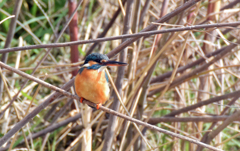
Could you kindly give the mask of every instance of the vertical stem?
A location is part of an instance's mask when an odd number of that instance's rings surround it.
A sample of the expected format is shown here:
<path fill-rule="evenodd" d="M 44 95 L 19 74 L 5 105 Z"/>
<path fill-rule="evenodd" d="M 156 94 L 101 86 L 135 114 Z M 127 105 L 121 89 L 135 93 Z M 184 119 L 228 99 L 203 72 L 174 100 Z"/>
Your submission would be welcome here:
<path fill-rule="evenodd" d="M 13 11 L 13 15 L 14 15 L 16 16 L 12 18 L 10 24 L 9 30 L 7 36 L 7 37 L 4 48 L 6 48 L 10 47 L 11 42 L 15 32 L 16 24 L 19 14 L 21 6 L 22 6 L 22 1 L 24 0 L 17 0 L 15 6 L 15 7 Z M 8 54 L 9 53 L 3 53 L 2 56 L 1 60 L 4 64 L 5 63 L 7 62 Z M 2 97 L 3 85 L 2 78 L 0 78 L 0 101 L 3 99 L 1 99 Z"/>
<path fill-rule="evenodd" d="M 78 39 L 78 27 L 77 20 L 78 16 L 77 13 L 75 13 L 69 25 L 70 35 L 70 41 L 77 41 Z M 78 45 L 72 45 L 70 46 L 71 50 L 71 62 L 74 63 L 78 62 L 79 56 Z M 77 3 L 76 0 L 68 0 L 69 14 L 69 18 L 71 15 L 77 7 Z M 78 71 L 77 68 L 76 70 L 72 71 L 72 76 L 76 76 Z"/>
<path fill-rule="evenodd" d="M 115 136 L 115 131 L 117 123 L 117 117 L 111 114 L 110 117 L 108 127 L 106 133 L 104 145 L 102 150 L 104 151 L 108 151 L 112 149 L 111 148 L 114 136 Z M 132 8 L 133 4 L 133 0 L 127 0 L 127 7 L 126 14 L 124 20 L 124 25 L 123 34 L 128 34 L 130 29 L 131 24 Z M 122 95 L 122 86 L 123 82 L 124 74 L 125 67 L 123 65 L 122 67 L 118 67 L 117 73 L 117 77 L 116 82 L 115 84 L 120 95 Z M 118 100 L 117 94 L 116 96 L 114 93 L 114 101 L 112 107 L 113 110 L 118 111 L 119 109 L 120 103 Z M 127 48 L 125 48 L 120 54 L 120 61 L 122 62 L 126 62 L 127 54 Z M 123 40 L 122 42 L 126 41 L 127 40 Z"/>
<path fill-rule="evenodd" d="M 210 89 L 210 81 L 212 81 L 211 76 L 209 77 L 200 77 L 199 79 L 200 81 L 199 86 L 198 90 L 199 89 L 197 97 L 197 102 L 199 102 L 203 100 L 205 100 L 209 98 L 209 94 L 202 92 L 208 92 Z M 208 10 L 207 14 L 209 15 L 213 13 L 219 12 L 220 11 L 220 7 L 218 7 L 218 3 L 213 1 L 214 0 L 209 0 Z M 209 43 L 214 43 L 216 39 L 216 31 L 211 31 L 210 33 L 206 33 L 204 36 L 204 40 L 211 42 Z M 216 49 L 215 47 L 209 44 L 205 43 L 203 43 L 203 45 L 202 49 L 205 54 L 210 53 Z M 217 14 L 215 17 L 215 15 L 213 16 L 209 16 L 208 19 L 210 21 L 216 21 L 217 23 Z M 198 122 L 198 130 L 201 131 L 202 131 L 203 127 L 203 122 Z M 200 111 L 205 112 L 205 106 L 200 109 L 202 110 Z M 212 65 L 205 70 L 212 69 L 213 67 Z M 195 136 L 198 138 L 200 138 L 200 135 L 198 134 Z M 213 74 L 212 72 L 211 74 Z"/>
<path fill-rule="evenodd" d="M 100 35 L 99 34 L 97 38 L 100 38 L 105 36 L 109 30 L 110 28 L 113 24 L 117 18 L 118 16 L 121 12 L 121 7 L 119 6 L 117 10 L 114 14 L 111 20 L 104 29 L 104 30 Z M 85 57 L 86 59 L 86 56 L 92 53 L 94 49 L 98 44 L 98 42 L 97 42 L 93 44 L 92 45 L 89 49 L 88 49 L 86 54 Z M 123 6 L 127 0 L 123 0 L 122 2 Z"/>
<path fill-rule="evenodd" d="M 144 112 L 144 103 L 145 103 L 147 98 L 147 94 L 150 82 L 152 75 L 152 74 L 154 71 L 155 67 L 157 63 L 157 61 L 151 68 L 148 73 L 146 77 L 145 77 L 146 79 L 142 86 L 143 90 L 138 103 L 138 112 L 137 117 L 138 119 L 142 119 L 142 116 Z M 167 11 L 169 0 L 164 0 L 162 6 L 161 11 L 159 16 L 160 18 L 167 14 Z M 156 51 L 158 48 L 160 51 L 160 47 L 158 47 L 159 42 L 161 38 L 162 34 L 159 34 L 155 36 L 156 39 L 153 45 L 153 54 L 157 54 Z M 140 143 L 137 140 L 135 143 L 135 149 L 137 145 L 138 144 Z M 145 147 L 147 145 L 142 144 L 141 147 Z M 144 143 L 144 141 L 140 141 L 143 143 Z M 143 150 L 144 150 L 144 148 L 140 149 Z M 160 26 L 159 31 L 161 28 Z"/>

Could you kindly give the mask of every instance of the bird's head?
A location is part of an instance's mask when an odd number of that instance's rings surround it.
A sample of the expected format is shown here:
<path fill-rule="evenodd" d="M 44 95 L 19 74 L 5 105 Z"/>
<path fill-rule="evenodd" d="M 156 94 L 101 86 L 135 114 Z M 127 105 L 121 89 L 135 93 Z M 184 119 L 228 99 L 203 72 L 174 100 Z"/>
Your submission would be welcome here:
<path fill-rule="evenodd" d="M 126 66 L 127 64 L 128 63 L 119 62 L 111 60 L 109 60 L 109 59 L 106 55 L 98 53 L 93 53 L 87 56 L 85 61 L 83 65 L 83 67 L 89 67 L 95 64 L 97 64 L 104 67 L 109 66 Z"/>

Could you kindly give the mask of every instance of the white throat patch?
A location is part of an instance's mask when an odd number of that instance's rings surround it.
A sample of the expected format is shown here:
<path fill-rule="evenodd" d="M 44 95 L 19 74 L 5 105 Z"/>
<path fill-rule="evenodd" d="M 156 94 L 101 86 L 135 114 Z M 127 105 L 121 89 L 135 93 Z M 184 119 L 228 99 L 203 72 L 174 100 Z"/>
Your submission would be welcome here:
<path fill-rule="evenodd" d="M 106 68 L 106 66 L 103 66 L 99 68 L 98 71 L 99 72 L 104 71 Z"/>
<path fill-rule="evenodd" d="M 90 65 L 88 62 L 87 64 L 85 64 L 81 67 L 89 67 Z"/>

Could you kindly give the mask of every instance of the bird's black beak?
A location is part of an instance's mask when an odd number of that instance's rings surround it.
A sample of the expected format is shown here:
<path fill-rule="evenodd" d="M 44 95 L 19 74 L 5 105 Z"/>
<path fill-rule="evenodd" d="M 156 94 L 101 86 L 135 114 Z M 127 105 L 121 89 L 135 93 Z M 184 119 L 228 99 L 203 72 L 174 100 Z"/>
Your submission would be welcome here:
<path fill-rule="evenodd" d="M 120 62 L 110 60 L 102 62 L 102 65 L 109 66 L 125 66 L 128 64 L 126 63 Z"/>

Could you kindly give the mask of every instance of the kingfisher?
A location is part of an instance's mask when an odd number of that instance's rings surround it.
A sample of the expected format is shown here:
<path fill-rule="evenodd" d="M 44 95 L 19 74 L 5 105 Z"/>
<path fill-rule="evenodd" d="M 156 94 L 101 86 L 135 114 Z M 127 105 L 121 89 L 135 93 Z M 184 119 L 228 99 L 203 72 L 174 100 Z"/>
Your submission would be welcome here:
<path fill-rule="evenodd" d="M 82 66 L 79 70 L 77 75 L 76 75 L 74 83 L 75 87 L 75 90 L 77 94 L 80 98 L 80 102 L 82 103 L 84 99 L 85 99 L 96 104 L 97 105 L 96 107 L 97 109 L 108 100 L 110 91 L 108 81 L 108 76 L 105 70 L 107 66 L 125 66 L 128 64 L 126 63 L 114 61 L 109 59 L 106 55 L 98 53 L 93 53 L 89 55 L 88 55 L 85 60 L 83 65 Z"/>

